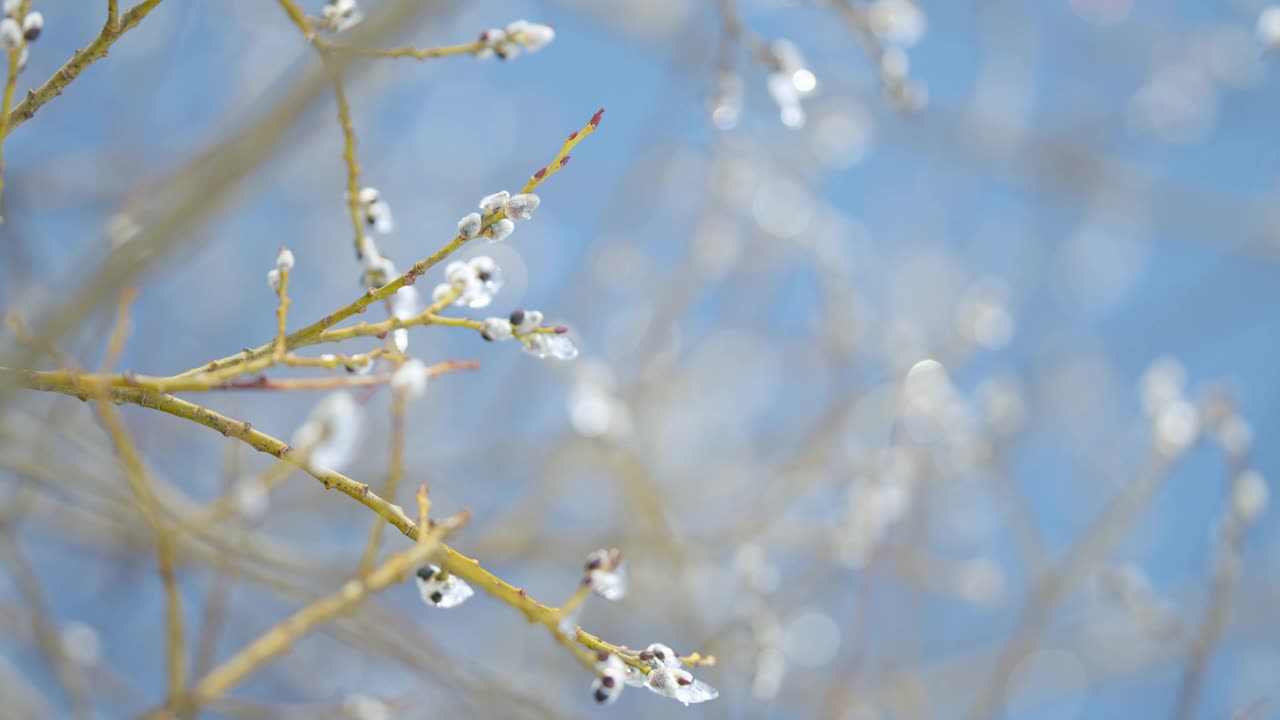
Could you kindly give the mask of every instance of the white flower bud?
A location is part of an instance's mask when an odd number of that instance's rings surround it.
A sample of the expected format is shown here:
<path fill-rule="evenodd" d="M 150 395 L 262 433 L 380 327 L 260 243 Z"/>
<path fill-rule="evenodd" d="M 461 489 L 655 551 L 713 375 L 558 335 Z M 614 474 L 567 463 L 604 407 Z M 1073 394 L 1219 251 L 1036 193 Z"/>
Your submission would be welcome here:
<path fill-rule="evenodd" d="M 23 42 L 23 30 L 17 21 L 12 18 L 7 17 L 0 21 L 0 50 L 7 52 L 19 47 Z"/>
<path fill-rule="evenodd" d="M 448 294 L 452 292 L 453 288 L 452 284 L 448 283 L 440 283 L 434 289 L 432 295 L 432 304 L 442 302 Z"/>
<path fill-rule="evenodd" d="M 507 36 L 528 51 L 532 52 L 541 49 L 553 41 L 555 37 L 555 29 L 549 25 L 518 20 L 507 27 Z"/>
<path fill-rule="evenodd" d="M 358 194 L 358 202 L 362 205 L 370 205 L 379 200 L 380 196 L 379 191 L 373 187 L 365 187 L 360 190 Z"/>
<path fill-rule="evenodd" d="M 16 13 L 21 7 L 22 0 L 3 0 L 3 15 L 11 15 Z"/>
<path fill-rule="evenodd" d="M 1255 470 L 1246 470 L 1237 477 L 1233 486 L 1231 494 L 1231 501 L 1233 512 L 1244 524 L 1251 525 L 1259 519 L 1265 511 L 1269 500 L 1269 490 L 1262 475 Z"/>
<path fill-rule="evenodd" d="M 435 566 L 427 565 L 417 571 L 417 581 L 421 597 L 424 603 L 441 608 L 451 608 L 461 604 L 471 597 L 475 593 L 465 581 L 451 574 L 447 574 Z"/>
<path fill-rule="evenodd" d="M 495 261 L 490 256 L 476 256 L 468 261 L 468 265 L 475 274 L 482 279 L 484 275 L 489 275 L 497 271 L 498 267 Z"/>
<path fill-rule="evenodd" d="M 527 333 L 539 327 L 543 319 L 543 315 L 540 311 L 532 310 L 517 310 L 512 312 L 509 319 L 510 323 L 514 329 L 515 334 L 519 335 Z"/>
<path fill-rule="evenodd" d="M 350 28 L 363 20 L 363 14 L 355 0 L 331 0 L 322 10 L 321 26 L 331 32 L 339 32 Z"/>
<path fill-rule="evenodd" d="M 1258 36 L 1263 45 L 1272 50 L 1280 49 L 1280 6 L 1271 5 L 1264 8 L 1259 15 L 1256 28 Z"/>
<path fill-rule="evenodd" d="M 660 665 L 651 671 L 646 681 L 646 687 L 657 694 L 678 700 L 685 705 L 707 701 L 718 697 L 718 691 L 703 682 L 696 680 L 686 670 Z"/>
<path fill-rule="evenodd" d="M 489 242 L 498 242 L 503 240 L 512 234 L 515 228 L 515 224 L 511 219 L 504 218 L 492 224 L 489 229 L 490 231 Z"/>
<path fill-rule="evenodd" d="M 239 516 L 251 523 L 257 523 L 265 516 L 270 504 L 270 497 L 267 489 L 263 483 L 258 482 L 253 478 L 246 478 L 236 483 L 232 496 L 236 511 Z"/>
<path fill-rule="evenodd" d="M 540 203 L 540 198 L 535 194 L 518 194 L 510 199 L 506 206 L 507 216 L 513 220 L 528 220 L 532 218 L 532 211 L 536 209 Z"/>
<path fill-rule="evenodd" d="M 281 248 L 280 252 L 277 258 L 277 267 L 281 272 L 292 270 L 295 264 L 295 257 L 293 253 L 286 248 Z"/>
<path fill-rule="evenodd" d="M 445 277 L 448 282 L 456 286 L 461 285 L 465 286 L 471 279 L 475 277 L 475 272 L 466 262 L 458 261 L 453 261 L 448 264 L 445 269 Z"/>
<path fill-rule="evenodd" d="M 64 626 L 58 639 L 60 648 L 65 656 L 74 663 L 82 667 L 89 668 L 97 666 L 101 660 L 101 638 L 99 633 L 92 627 L 80 621 L 71 621 Z"/>
<path fill-rule="evenodd" d="M 486 340 L 495 341 L 507 340 L 513 338 L 512 327 L 510 321 L 504 318 L 490 317 L 483 321 L 484 327 L 482 331 L 482 335 Z"/>
<path fill-rule="evenodd" d="M 608 704 L 616 701 L 625 685 L 625 679 L 628 674 L 626 664 L 616 655 L 609 653 L 601 652 L 595 665 L 597 675 L 591 687 L 594 700 L 601 704 Z"/>
<path fill-rule="evenodd" d="M 927 26 L 926 15 L 910 0 L 877 0 L 867 7 L 868 19 L 873 33 L 883 41 L 903 47 L 911 47 L 918 43 L 925 33 Z"/>
<path fill-rule="evenodd" d="M 403 392 L 411 399 L 420 398 L 425 392 L 429 379 L 427 367 L 420 359 L 414 358 L 403 363 L 393 374 L 390 382 L 393 389 L 398 392 Z"/>
<path fill-rule="evenodd" d="M 473 237 L 480 231 L 482 224 L 482 219 L 479 214 L 474 212 L 467 215 L 460 220 L 457 225 L 458 235 L 465 239 L 469 239 Z"/>
<path fill-rule="evenodd" d="M 363 412 L 349 392 L 340 391 L 329 394 L 315 406 L 308 419 L 295 433 L 292 444 L 307 451 L 310 464 L 340 470 L 352 460 L 359 446 Z"/>
<path fill-rule="evenodd" d="M 279 269 L 273 268 L 268 272 L 267 277 L 268 283 L 271 290 L 277 292 L 279 291 L 281 283 L 281 273 Z"/>
<path fill-rule="evenodd" d="M 480 210 L 487 215 L 505 207 L 510 198 L 509 192 L 505 191 L 498 191 L 500 192 L 488 195 L 481 199 L 479 206 Z"/>
<path fill-rule="evenodd" d="M 28 42 L 36 40 L 39 36 L 44 26 L 44 19 L 42 14 L 38 11 L 31 11 L 24 17 L 22 25 L 24 36 Z"/>
<path fill-rule="evenodd" d="M 600 596 L 612 601 L 621 600 L 626 594 L 628 585 L 626 567 L 619 550 L 598 549 L 588 555 L 583 583 Z M 668 654 L 674 656 L 667 647 Z M 649 650 L 653 650 L 655 646 L 650 646 Z"/>

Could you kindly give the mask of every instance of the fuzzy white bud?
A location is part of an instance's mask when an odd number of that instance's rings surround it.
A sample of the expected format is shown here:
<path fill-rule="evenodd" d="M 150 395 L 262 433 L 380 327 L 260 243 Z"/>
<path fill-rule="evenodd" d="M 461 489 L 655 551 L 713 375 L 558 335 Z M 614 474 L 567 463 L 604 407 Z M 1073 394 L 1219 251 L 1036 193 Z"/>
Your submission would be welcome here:
<path fill-rule="evenodd" d="M 281 248 L 276 261 L 277 268 L 282 272 L 292 270 L 295 264 L 295 257 L 293 253 L 286 248 Z"/>
<path fill-rule="evenodd" d="M 506 29 L 506 35 L 509 40 L 520 45 L 527 51 L 536 51 L 551 43 L 555 37 L 555 31 L 552 26 L 540 23 L 531 23 L 525 20 L 517 20 L 508 25 Z"/>
<path fill-rule="evenodd" d="M 479 233 L 482 225 L 482 217 L 477 213 L 474 212 L 467 215 L 460 220 L 457 225 L 458 235 L 464 239 L 468 239 L 472 238 Z"/>
<path fill-rule="evenodd" d="M 489 317 L 483 321 L 484 329 L 483 327 L 482 335 L 486 340 L 495 341 L 507 340 L 513 338 L 512 326 L 507 318 Z"/>
<path fill-rule="evenodd" d="M 27 41 L 35 41 L 39 36 L 44 26 L 44 19 L 42 14 L 38 11 L 31 11 L 23 19 L 22 27 L 24 36 Z"/>
<path fill-rule="evenodd" d="M 474 275 L 474 271 L 468 263 L 461 261 L 454 261 L 446 265 L 444 273 L 447 281 L 454 285 L 465 285 Z"/>
<path fill-rule="evenodd" d="M 486 196 L 482 198 L 479 204 L 479 209 L 487 215 L 505 207 L 510 198 L 510 193 L 504 190 Z"/>
<path fill-rule="evenodd" d="M 512 220 L 504 218 L 492 224 L 489 229 L 490 231 L 489 242 L 498 242 L 504 240 L 514 232 L 515 224 Z"/>
<path fill-rule="evenodd" d="M 536 209 L 540 204 L 540 198 L 535 194 L 518 194 L 510 199 L 506 205 L 507 216 L 513 220 L 528 220 L 532 218 L 532 211 Z"/>
<path fill-rule="evenodd" d="M 281 284 L 281 273 L 279 269 L 273 268 L 268 272 L 267 277 L 268 283 L 271 290 L 277 292 L 279 291 Z"/>
<path fill-rule="evenodd" d="M 0 21 L 0 50 L 7 52 L 19 47 L 23 42 L 23 30 L 17 21 L 12 18 L 7 17 Z"/>
<path fill-rule="evenodd" d="M 1265 511 L 1269 500 L 1269 490 L 1262 475 L 1255 470 L 1246 470 L 1237 477 L 1231 492 L 1231 501 L 1234 514 L 1246 525 L 1251 525 L 1259 519 Z"/>

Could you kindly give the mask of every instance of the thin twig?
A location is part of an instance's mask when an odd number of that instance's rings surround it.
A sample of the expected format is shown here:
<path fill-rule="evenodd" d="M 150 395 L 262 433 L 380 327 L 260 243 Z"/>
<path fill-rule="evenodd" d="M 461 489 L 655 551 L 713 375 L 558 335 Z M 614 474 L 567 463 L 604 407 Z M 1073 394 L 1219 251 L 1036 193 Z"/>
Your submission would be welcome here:
<path fill-rule="evenodd" d="M 111 46 L 126 33 L 131 30 L 159 4 L 162 0 L 144 0 L 117 19 L 114 26 L 109 22 L 89 45 L 74 54 L 70 60 L 38 88 L 29 92 L 25 98 L 6 115 L 7 123 L 0 132 L 0 140 L 34 116 L 38 109 L 62 92 L 89 65 L 106 55 Z"/>
<path fill-rule="evenodd" d="M 122 464 L 127 479 L 141 510 L 155 537 L 157 560 L 166 598 L 167 658 L 166 664 L 169 692 L 173 694 L 179 693 L 183 687 L 185 671 L 184 631 L 180 596 L 177 586 L 175 571 L 175 554 L 172 534 L 160 514 L 154 492 L 136 447 L 108 395 L 109 390 L 102 388 L 95 393 L 98 400 L 95 405 L 100 421 L 112 440 Z"/>
<path fill-rule="evenodd" d="M 3 140 L 7 134 L 10 110 L 12 106 L 18 77 L 22 67 L 22 57 L 27 47 L 27 40 L 23 37 L 19 43 L 6 53 L 7 65 L 7 72 L 2 99 L 0 103 L 0 201 L 3 197 L 4 179 Z M 30 0 L 23 0 L 18 7 L 17 17 L 20 23 L 29 11 Z M 3 205 L 0 203 L 0 222 L 3 222 Z"/>
<path fill-rule="evenodd" d="M 48 619 L 48 603 L 36 573 L 22 552 L 17 540 L 10 535 L 7 528 L 0 528 L 0 548 L 13 570 L 15 582 L 37 643 L 52 665 L 56 679 L 68 696 L 76 718 L 89 718 L 93 716 L 89 691 L 84 679 L 63 649 L 60 637 L 55 626 Z"/>
<path fill-rule="evenodd" d="M 392 398 L 390 438 L 388 452 L 389 456 L 387 475 L 382 488 L 382 496 L 394 499 L 404 468 L 405 418 L 408 398 L 405 391 L 396 391 Z M 381 547 L 382 539 L 386 524 L 376 519 L 372 524 L 366 546 L 357 568 L 356 575 L 361 576 L 365 574 L 372 568 Z"/>
<path fill-rule="evenodd" d="M 1017 665 L 1034 646 L 1057 606 L 1132 523 L 1153 498 L 1169 474 L 1170 466 L 1168 458 L 1154 451 L 1133 479 L 1122 488 L 1093 526 L 1085 531 L 1059 564 L 1047 572 L 1038 582 L 997 662 L 996 666 L 988 676 L 967 716 L 973 720 L 985 719 L 993 715 L 1010 677 Z"/>
<path fill-rule="evenodd" d="M 390 297 L 407 285 L 411 285 L 422 275 L 466 244 L 471 239 L 459 235 L 426 258 L 416 263 L 403 275 L 378 288 L 371 288 L 354 301 L 308 326 L 289 335 L 286 339 L 286 348 L 291 350 L 312 344 L 321 333 L 340 322 L 365 311 L 369 305 Z M 522 189 L 523 193 L 531 192 L 550 176 L 564 167 L 569 157 L 568 153 L 583 139 L 595 131 L 604 111 L 600 109 L 583 128 L 571 134 L 551 163 L 534 173 Z M 275 343 L 267 344 L 210 362 L 182 373 L 183 377 L 211 371 L 222 370 L 263 358 L 271 353 Z M 482 223 L 482 231 L 506 216 L 503 208 L 485 217 Z"/>
<path fill-rule="evenodd" d="M 348 581 L 340 590 L 301 609 L 260 636 L 213 670 L 195 685 L 189 697 L 181 699 L 173 693 L 165 707 L 181 707 L 185 710 L 207 704 L 267 662 L 283 653 L 311 629 L 353 608 L 371 595 L 399 582 L 438 553 L 442 548 L 437 538 L 451 527 L 443 523 L 427 533 L 431 540 L 418 543 L 390 557 L 387 561 L 365 577 Z"/>
<path fill-rule="evenodd" d="M 114 403 L 130 403 L 193 421 L 241 441 L 262 452 L 291 462 L 312 476 L 328 489 L 335 489 L 370 509 L 414 541 L 424 532 L 405 512 L 403 508 L 377 495 L 368 486 L 331 469 L 309 464 L 287 444 L 254 428 L 248 423 L 232 419 L 205 407 L 165 394 L 126 388 L 107 389 L 109 397 L 104 399 L 76 382 L 56 385 L 24 385 L 29 388 L 58 393 L 86 400 L 99 400 L 98 406 L 110 406 Z M 620 648 L 581 632 L 572 637 L 561 630 L 560 624 L 565 615 L 558 609 L 538 602 L 525 592 L 484 569 L 477 560 L 464 556 L 442 542 L 439 546 L 438 563 L 443 570 L 460 578 L 499 601 L 521 612 L 529 622 L 543 625 L 560 644 L 577 649 L 573 644 L 574 637 L 585 645 L 584 636 L 620 655 L 626 662 L 647 675 L 651 669 L 647 664 L 626 656 Z M 21 386 L 27 373 L 13 379 Z"/>

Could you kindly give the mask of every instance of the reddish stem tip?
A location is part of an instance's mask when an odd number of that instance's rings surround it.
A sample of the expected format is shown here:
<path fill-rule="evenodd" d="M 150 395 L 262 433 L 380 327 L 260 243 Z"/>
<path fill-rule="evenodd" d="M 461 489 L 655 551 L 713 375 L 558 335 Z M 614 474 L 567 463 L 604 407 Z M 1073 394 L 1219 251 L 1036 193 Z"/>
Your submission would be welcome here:
<path fill-rule="evenodd" d="M 536 180 L 542 180 L 545 176 L 547 172 L 547 168 L 543 167 L 536 172 L 532 177 Z"/>
<path fill-rule="evenodd" d="M 593 129 L 597 128 L 600 122 L 602 116 L 605 110 L 601 108 L 593 115 L 589 123 L 589 124 Z"/>
<path fill-rule="evenodd" d="M 559 162 L 560 167 L 564 167 L 568 162 L 569 161 L 571 156 L 565 155 Z"/>

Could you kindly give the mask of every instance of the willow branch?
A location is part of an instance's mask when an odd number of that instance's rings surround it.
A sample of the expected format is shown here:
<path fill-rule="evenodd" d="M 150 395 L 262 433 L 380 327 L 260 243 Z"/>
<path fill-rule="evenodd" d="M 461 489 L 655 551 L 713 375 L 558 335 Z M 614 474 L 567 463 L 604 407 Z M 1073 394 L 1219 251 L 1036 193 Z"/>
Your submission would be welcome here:
<path fill-rule="evenodd" d="M 99 400 L 98 406 L 110 406 L 114 403 L 130 403 L 192 421 L 242 441 L 257 450 L 295 465 L 317 480 L 327 489 L 335 489 L 371 510 L 409 538 L 417 541 L 426 533 L 400 506 L 374 493 L 368 486 L 331 469 L 311 464 L 285 442 L 253 428 L 250 423 L 236 420 L 199 405 L 167 394 L 150 392 L 134 388 L 111 388 L 103 390 L 105 397 L 100 398 L 81 384 L 40 385 L 27 382 L 34 373 L 0 369 L 0 380 L 5 375 L 13 375 L 12 381 L 27 388 L 59 393 L 83 400 Z M 523 588 L 517 588 L 482 567 L 477 560 L 463 555 L 444 543 L 439 543 L 436 561 L 443 570 L 460 578 L 486 594 L 520 612 L 528 622 L 543 625 L 561 645 L 572 648 L 579 659 L 590 662 L 590 657 L 582 654 L 574 641 L 585 645 L 587 638 L 621 657 L 629 664 L 646 674 L 652 669 L 621 646 L 611 645 L 578 629 L 576 633 L 567 633 L 560 627 L 565 615 L 560 609 L 542 604 L 528 595 Z"/>
<path fill-rule="evenodd" d="M 390 297 L 407 285 L 413 285 L 418 278 L 471 240 L 459 234 L 431 255 L 416 263 L 403 275 L 378 288 L 370 288 L 356 300 L 287 337 L 285 343 L 287 351 L 314 344 L 321 333 L 340 322 L 363 312 L 372 304 Z M 569 152 L 581 141 L 596 130 L 604 110 L 599 110 L 584 127 L 570 135 L 550 164 L 540 169 L 531 176 L 520 192 L 530 193 L 549 177 L 564 167 L 569 159 Z M 215 361 L 182 373 L 182 377 L 226 369 L 245 363 L 262 359 L 272 352 L 274 344 L 269 343 Z M 504 208 L 483 217 L 482 231 L 506 216 Z"/>
<path fill-rule="evenodd" d="M 389 498 L 394 498 L 404 470 L 405 418 L 408 398 L 404 390 L 393 393 L 392 404 L 390 438 L 388 451 L 389 459 L 387 474 L 382 490 L 383 495 Z M 357 576 L 364 575 L 373 565 L 381 546 L 386 523 L 376 520 L 371 525 L 368 541 L 356 571 Z"/>
<path fill-rule="evenodd" d="M 6 123 L 0 130 L 0 138 L 4 138 L 13 130 L 32 118 L 38 109 L 58 95 L 91 64 L 107 55 L 109 49 L 118 39 L 131 30 L 159 4 L 161 0 L 144 0 L 113 22 L 109 14 L 108 21 L 99 34 L 89 45 L 74 54 L 66 64 L 37 89 L 30 91 L 20 103 L 6 114 Z M 108 7 L 116 6 L 113 1 Z"/>
<path fill-rule="evenodd" d="M 113 403 L 108 400 L 105 389 L 95 406 L 100 421 L 111 438 L 125 471 L 126 477 L 143 514 L 155 537 L 157 560 L 166 598 L 167 657 L 166 664 L 169 692 L 175 694 L 181 691 L 184 677 L 184 634 L 180 594 L 177 587 L 174 565 L 175 557 L 173 537 L 160 514 L 157 500 L 137 449 L 119 416 Z"/>

